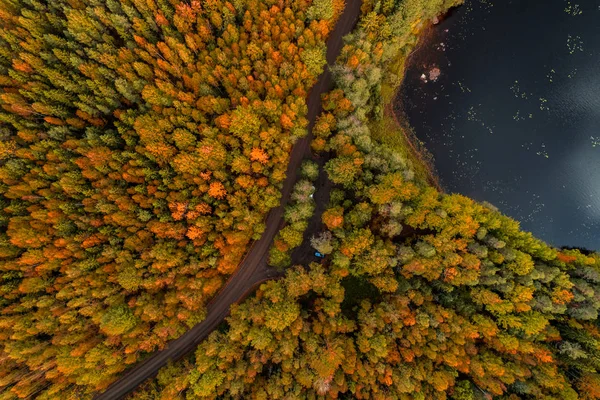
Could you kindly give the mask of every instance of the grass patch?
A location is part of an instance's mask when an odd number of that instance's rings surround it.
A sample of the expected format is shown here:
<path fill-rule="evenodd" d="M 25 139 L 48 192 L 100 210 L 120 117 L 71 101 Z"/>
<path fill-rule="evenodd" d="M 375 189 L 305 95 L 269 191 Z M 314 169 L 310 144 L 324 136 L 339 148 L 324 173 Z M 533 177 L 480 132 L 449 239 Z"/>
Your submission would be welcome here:
<path fill-rule="evenodd" d="M 401 154 L 404 158 L 410 162 L 411 166 L 414 171 L 416 180 L 425 184 L 430 183 L 431 178 L 430 168 L 427 163 L 429 161 L 424 161 L 421 155 L 416 154 L 416 152 L 412 150 L 411 145 L 408 141 L 407 136 L 412 136 L 414 141 L 418 140 L 408 128 L 401 128 L 393 117 L 387 113 L 379 121 L 373 121 L 369 123 L 369 127 L 372 137 L 376 140 Z M 420 143 L 412 143 L 422 148 Z"/>
<path fill-rule="evenodd" d="M 402 46 L 396 57 L 387 66 L 381 88 L 381 97 L 384 110 L 380 118 L 369 123 L 372 138 L 396 151 L 409 161 L 414 172 L 416 181 L 428 185 L 433 185 L 440 189 L 437 178 L 434 173 L 432 156 L 425 148 L 423 143 L 418 139 L 405 119 L 394 115 L 393 103 L 404 78 L 406 65 L 408 58 L 419 42 L 420 27 L 405 35 L 402 41 Z"/>
<path fill-rule="evenodd" d="M 388 65 L 382 84 L 381 93 L 383 104 L 387 105 L 393 103 L 397 90 L 401 85 L 405 75 L 406 62 L 414 48 L 418 45 L 419 38 L 418 34 L 411 34 L 406 35 L 402 43 L 402 47 L 398 54 Z"/>

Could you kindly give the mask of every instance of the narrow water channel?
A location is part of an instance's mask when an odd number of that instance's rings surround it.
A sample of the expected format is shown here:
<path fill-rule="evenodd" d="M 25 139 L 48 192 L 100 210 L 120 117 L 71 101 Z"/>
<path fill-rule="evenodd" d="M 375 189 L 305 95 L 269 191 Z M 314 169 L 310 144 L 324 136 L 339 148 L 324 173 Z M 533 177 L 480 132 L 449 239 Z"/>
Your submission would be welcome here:
<path fill-rule="evenodd" d="M 405 81 L 396 100 L 396 111 L 405 115 L 417 136 L 434 156 L 436 169 L 445 190 L 488 201 L 521 223 L 521 227 L 555 246 L 577 246 L 600 251 L 600 0 L 466 0 L 465 5 L 453 11 L 430 31 L 412 57 Z"/>

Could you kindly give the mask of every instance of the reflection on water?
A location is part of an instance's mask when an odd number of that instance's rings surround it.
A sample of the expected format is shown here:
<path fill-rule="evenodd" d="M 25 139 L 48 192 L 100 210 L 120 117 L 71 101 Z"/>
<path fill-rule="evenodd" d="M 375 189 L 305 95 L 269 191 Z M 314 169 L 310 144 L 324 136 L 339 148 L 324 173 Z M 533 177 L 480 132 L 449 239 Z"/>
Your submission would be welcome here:
<path fill-rule="evenodd" d="M 556 246 L 579 246 L 600 250 L 600 26 L 600 3 L 596 0 L 535 0 L 491 1 L 467 0 L 466 4 L 436 26 L 413 57 L 397 102 L 398 111 L 404 111 L 419 137 L 435 157 L 437 170 L 445 189 L 490 202 L 521 222 L 522 227 Z M 437 67 L 440 73 L 436 80 L 428 79 Z"/>

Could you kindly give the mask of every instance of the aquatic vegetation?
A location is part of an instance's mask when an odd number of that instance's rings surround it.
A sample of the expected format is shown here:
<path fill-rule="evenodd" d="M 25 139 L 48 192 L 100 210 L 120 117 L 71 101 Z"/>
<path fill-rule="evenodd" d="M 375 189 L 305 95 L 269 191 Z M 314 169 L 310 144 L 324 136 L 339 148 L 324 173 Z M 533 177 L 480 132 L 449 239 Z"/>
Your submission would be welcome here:
<path fill-rule="evenodd" d="M 568 34 L 567 40 L 566 44 L 570 55 L 574 54 L 577 51 L 583 52 L 584 50 L 583 46 L 583 42 L 580 36 L 576 35 L 577 36 L 573 36 L 570 34 Z"/>
<path fill-rule="evenodd" d="M 509 88 L 512 92 L 515 97 L 515 98 L 528 99 L 528 94 L 524 91 L 521 90 L 519 81 L 515 80 L 513 84 Z"/>
<path fill-rule="evenodd" d="M 459 81 L 456 82 L 456 85 L 458 85 L 461 91 L 461 92 L 466 93 L 470 93 L 472 92 L 470 88 L 465 85 L 464 82 L 463 82 L 459 80 Z"/>
<path fill-rule="evenodd" d="M 477 110 L 476 110 L 474 106 L 471 106 L 467 111 L 467 120 L 478 124 L 481 126 L 491 134 L 493 134 L 493 126 L 490 126 L 483 121 L 479 116 L 479 114 Z M 478 104 L 477 108 L 481 107 L 481 104 Z"/>
<path fill-rule="evenodd" d="M 577 16 L 583 14 L 583 12 L 580 7 L 579 4 L 573 4 L 569 1 L 568 0 L 567 5 L 564 9 L 564 11 L 568 14 L 572 16 Z"/>
<path fill-rule="evenodd" d="M 513 120 L 518 121 L 522 121 L 526 120 L 526 118 L 520 115 L 520 110 L 517 110 L 516 114 L 513 116 Z"/>

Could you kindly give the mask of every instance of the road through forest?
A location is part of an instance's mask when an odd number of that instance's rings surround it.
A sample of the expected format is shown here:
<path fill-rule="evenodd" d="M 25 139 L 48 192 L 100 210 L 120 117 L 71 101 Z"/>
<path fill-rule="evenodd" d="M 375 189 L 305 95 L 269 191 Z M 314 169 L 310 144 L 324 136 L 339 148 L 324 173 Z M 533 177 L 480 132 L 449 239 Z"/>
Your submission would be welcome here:
<path fill-rule="evenodd" d="M 170 361 L 178 360 L 195 349 L 226 317 L 229 313 L 231 305 L 239 301 L 249 294 L 262 282 L 279 277 L 280 273 L 268 267 L 267 262 L 269 248 L 276 234 L 284 225 L 283 215 L 293 187 L 297 180 L 298 170 L 303 159 L 312 157 L 310 143 L 313 138 L 312 129 L 321 110 L 321 96 L 332 88 L 332 77 L 327 67 L 307 96 L 308 135 L 296 142 L 290 155 L 286 178 L 282 189 L 281 204 L 269 212 L 266 221 L 266 228 L 260 239 L 253 244 L 245 258 L 223 288 L 207 306 L 207 315 L 205 319 L 180 337 L 168 343 L 164 349 L 156 352 L 129 370 L 119 379 L 113 383 L 102 393 L 95 396 L 95 400 L 113 400 L 122 398 L 133 391 L 145 380 L 156 375 L 160 369 Z M 315 194 L 316 210 L 310 222 L 301 247 L 292 254 L 292 260 L 295 265 L 314 260 L 308 239 L 321 229 L 321 215 L 328 200 L 331 185 L 321 167 L 321 172 L 315 185 L 317 189 Z M 359 17 L 362 0 L 347 0 L 345 8 L 327 42 L 327 65 L 333 65 L 343 46 L 342 38 L 353 30 Z M 322 168 L 324 163 L 323 159 L 317 160 Z"/>

